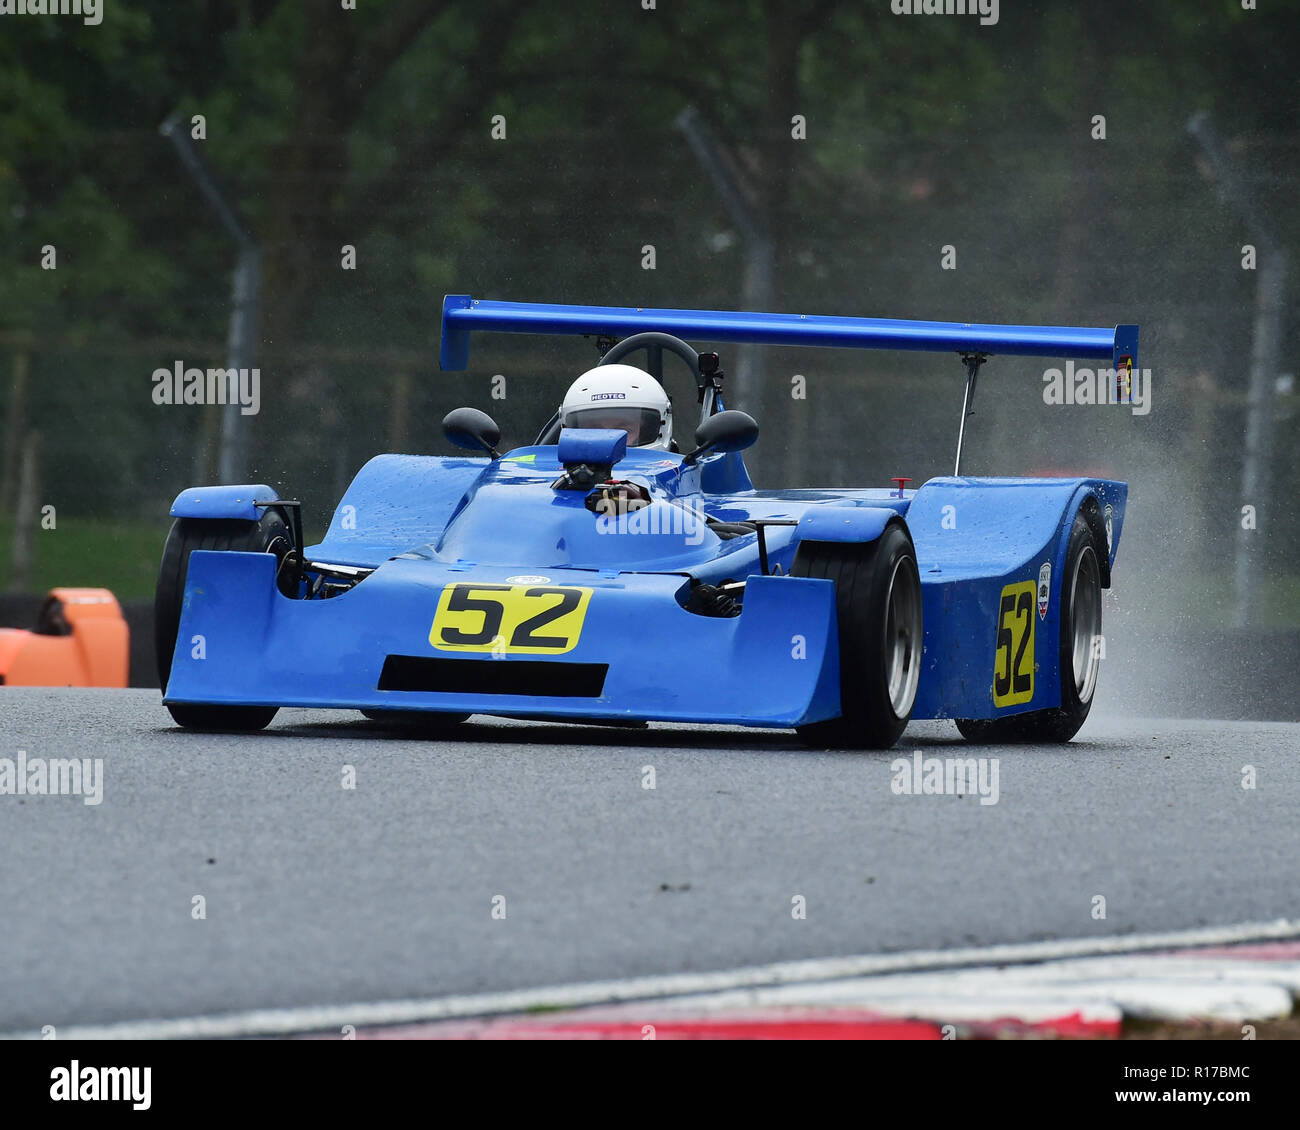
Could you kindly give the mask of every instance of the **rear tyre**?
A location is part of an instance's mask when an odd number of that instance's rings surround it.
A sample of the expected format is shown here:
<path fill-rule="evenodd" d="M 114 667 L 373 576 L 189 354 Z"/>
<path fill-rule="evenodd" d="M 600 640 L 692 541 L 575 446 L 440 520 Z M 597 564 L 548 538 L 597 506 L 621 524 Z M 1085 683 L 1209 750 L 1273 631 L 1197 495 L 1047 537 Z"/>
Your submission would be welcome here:
<path fill-rule="evenodd" d="M 835 581 L 840 658 L 842 716 L 797 728 L 806 743 L 824 748 L 889 749 L 907 728 L 918 688 L 923 642 L 921 589 L 913 545 L 902 523 L 891 522 L 877 541 L 869 544 L 806 542 L 799 545 L 790 574 L 796 576 L 824 578 Z"/>
<path fill-rule="evenodd" d="M 1062 699 L 1061 707 L 986 720 L 957 719 L 958 729 L 967 740 L 982 744 L 1067 743 L 1085 723 L 1093 701 L 1101 661 L 1095 641 L 1101 636 L 1102 599 L 1101 594 L 1100 547 L 1084 516 L 1076 515 L 1071 531 L 1061 592 L 1063 605 L 1059 623 L 1059 664 Z"/>
<path fill-rule="evenodd" d="M 290 530 L 282 512 L 268 507 L 258 521 L 230 519 L 176 519 L 165 543 L 157 584 L 154 610 L 156 655 L 160 685 L 165 693 L 171 670 L 177 640 L 190 554 L 195 550 L 270 552 L 281 562 L 293 547 Z M 277 707 L 211 705 L 203 704 L 166 704 L 174 720 L 182 727 L 205 730 L 254 731 L 266 727 L 277 714 Z"/>

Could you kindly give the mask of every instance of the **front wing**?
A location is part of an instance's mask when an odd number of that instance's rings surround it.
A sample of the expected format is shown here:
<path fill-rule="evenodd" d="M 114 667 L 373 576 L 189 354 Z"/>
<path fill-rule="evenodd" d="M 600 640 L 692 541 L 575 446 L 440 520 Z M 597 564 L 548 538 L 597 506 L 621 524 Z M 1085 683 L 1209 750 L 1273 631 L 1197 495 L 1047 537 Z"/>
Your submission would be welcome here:
<path fill-rule="evenodd" d="M 833 584 L 822 579 L 751 577 L 741 617 L 708 618 L 684 611 L 675 595 L 688 579 L 674 574 L 599 574 L 590 571 L 549 569 L 547 578 L 524 577 L 524 582 L 590 588 L 583 621 L 572 647 L 552 657 L 534 651 L 442 650 L 431 643 L 432 627 L 448 584 L 510 586 L 518 569 L 476 567 L 469 571 L 424 560 L 391 560 L 352 590 L 327 600 L 291 600 L 275 589 L 273 556 L 253 553 L 196 551 L 191 555 L 178 640 L 166 694 L 166 702 L 368 709 L 738 724 L 787 727 L 839 714 L 839 670 Z"/>

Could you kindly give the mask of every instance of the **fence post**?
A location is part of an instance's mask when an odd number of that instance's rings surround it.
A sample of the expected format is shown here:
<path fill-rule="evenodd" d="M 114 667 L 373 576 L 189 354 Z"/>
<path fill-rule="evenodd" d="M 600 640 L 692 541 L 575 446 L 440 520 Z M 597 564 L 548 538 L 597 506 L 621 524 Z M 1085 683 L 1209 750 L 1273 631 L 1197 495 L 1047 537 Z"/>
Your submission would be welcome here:
<path fill-rule="evenodd" d="M 12 593 L 26 592 L 30 581 L 32 558 L 32 545 L 38 517 L 38 461 L 40 434 L 34 431 L 27 434 L 23 441 L 18 474 L 17 498 L 14 510 L 14 530 L 8 590 Z"/>

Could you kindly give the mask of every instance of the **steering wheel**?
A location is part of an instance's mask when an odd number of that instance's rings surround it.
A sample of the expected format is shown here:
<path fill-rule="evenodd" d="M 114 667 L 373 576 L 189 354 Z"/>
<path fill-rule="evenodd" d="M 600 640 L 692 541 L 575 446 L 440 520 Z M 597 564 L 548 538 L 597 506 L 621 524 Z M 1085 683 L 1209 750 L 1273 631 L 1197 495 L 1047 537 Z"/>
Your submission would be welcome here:
<path fill-rule="evenodd" d="M 704 379 L 699 367 L 699 353 L 685 341 L 672 335 L 657 331 L 648 331 L 633 335 L 617 343 L 598 361 L 598 366 L 617 363 L 637 350 L 659 348 L 673 353 L 686 363 L 698 386 L 702 386 Z M 535 442 L 538 446 L 558 442 L 560 430 L 558 411 L 544 427 Z"/>
<path fill-rule="evenodd" d="M 702 375 L 699 369 L 699 353 L 683 340 L 667 333 L 655 331 L 649 331 L 636 334 L 621 341 L 612 347 L 604 356 L 598 364 L 602 366 L 620 362 L 629 354 L 640 349 L 658 347 L 674 353 L 686 363 L 697 383 L 701 381 Z"/>

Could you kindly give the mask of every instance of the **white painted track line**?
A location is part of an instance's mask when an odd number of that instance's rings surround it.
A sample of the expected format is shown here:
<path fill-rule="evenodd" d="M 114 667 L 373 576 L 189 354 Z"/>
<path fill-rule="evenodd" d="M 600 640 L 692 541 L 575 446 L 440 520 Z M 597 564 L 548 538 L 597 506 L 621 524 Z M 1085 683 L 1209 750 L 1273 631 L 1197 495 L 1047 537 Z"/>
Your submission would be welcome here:
<path fill-rule="evenodd" d="M 213 1016 L 62 1026 L 58 1030 L 59 1039 L 194 1039 L 270 1036 L 337 1030 L 348 1024 L 361 1028 L 527 1012 L 539 1008 L 557 1009 L 637 1001 L 662 1001 L 667 998 L 894 974 L 960 969 L 975 966 L 1021 965 L 1059 960 L 1300 937 L 1300 920 L 1282 920 L 1165 932 L 954 949 L 793 961 L 708 973 L 672 974 L 503 992 L 411 1000 L 254 1010 Z M 27 1031 L 2 1035 L 6 1039 L 39 1038 L 39 1032 Z M 1247 999 L 1251 985 L 1234 981 L 1239 998 Z M 1089 994 L 1067 994 L 1074 1000 L 1089 999 Z M 1060 996 L 1059 988 L 1041 995 Z"/>
<path fill-rule="evenodd" d="M 912 1017 L 941 1022 L 1009 1017 L 1029 1023 L 1082 1013 L 1089 1015 L 1111 1008 L 1133 1017 L 1177 1021 L 1199 1018 L 1226 1021 L 1274 1018 L 1291 1014 L 1293 994 L 1281 984 L 1133 976 L 1125 978 L 1057 982 L 1005 978 L 992 970 L 967 977 L 953 974 L 899 975 L 814 985 L 787 985 L 681 998 L 655 1005 L 655 1016 L 682 1014 L 717 1016 L 745 1010 L 793 1007 L 856 1008 L 895 1018 Z"/>

